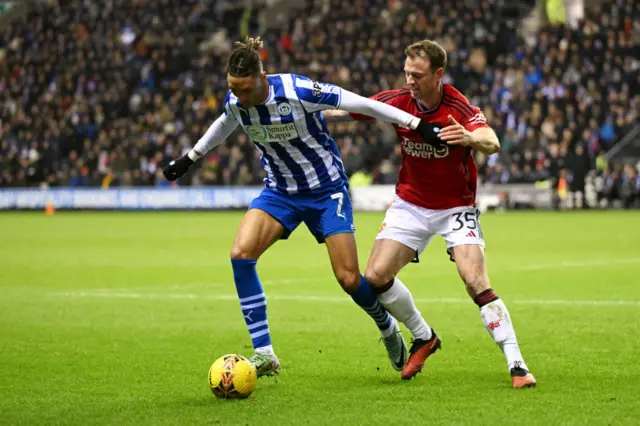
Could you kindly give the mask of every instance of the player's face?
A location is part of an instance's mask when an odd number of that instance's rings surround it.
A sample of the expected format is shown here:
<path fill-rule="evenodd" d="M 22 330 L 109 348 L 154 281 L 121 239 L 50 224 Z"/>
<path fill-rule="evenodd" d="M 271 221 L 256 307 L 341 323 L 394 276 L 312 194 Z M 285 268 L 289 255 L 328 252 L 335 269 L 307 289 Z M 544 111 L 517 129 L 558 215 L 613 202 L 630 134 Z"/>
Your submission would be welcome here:
<path fill-rule="evenodd" d="M 238 99 L 243 106 L 250 107 L 254 106 L 263 102 L 266 100 L 265 89 L 267 83 L 266 76 L 266 72 L 262 72 L 259 76 L 237 77 L 229 75 L 227 77 L 229 87 L 232 92 Z"/>
<path fill-rule="evenodd" d="M 443 68 L 432 69 L 429 59 L 418 57 L 407 57 L 404 69 L 407 81 L 412 97 L 416 99 L 421 99 L 427 97 L 433 92 L 438 90 L 440 86 L 440 82 L 444 72 Z"/>

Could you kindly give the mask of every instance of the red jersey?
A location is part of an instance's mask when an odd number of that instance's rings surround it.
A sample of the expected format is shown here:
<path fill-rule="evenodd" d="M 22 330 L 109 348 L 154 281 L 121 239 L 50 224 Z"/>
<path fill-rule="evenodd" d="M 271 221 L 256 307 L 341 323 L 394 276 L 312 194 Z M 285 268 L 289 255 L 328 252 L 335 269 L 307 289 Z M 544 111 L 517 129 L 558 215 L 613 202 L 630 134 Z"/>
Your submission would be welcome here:
<path fill-rule="evenodd" d="M 414 130 L 393 125 L 401 141 L 403 159 L 396 188 L 397 195 L 404 200 L 424 208 L 441 210 L 463 206 L 474 206 L 477 186 L 477 168 L 469 147 L 444 145 L 436 147 L 422 140 L 420 135 Z M 480 109 L 470 104 L 466 97 L 451 85 L 443 84 L 442 96 L 438 105 L 433 110 L 427 110 L 412 97 L 408 87 L 380 92 L 371 98 L 391 105 L 427 121 L 434 126 L 435 133 L 449 125 L 448 115 L 452 115 L 454 119 L 469 131 L 488 126 L 484 115 Z M 357 120 L 369 120 L 374 118 L 351 112 L 352 117 Z"/>

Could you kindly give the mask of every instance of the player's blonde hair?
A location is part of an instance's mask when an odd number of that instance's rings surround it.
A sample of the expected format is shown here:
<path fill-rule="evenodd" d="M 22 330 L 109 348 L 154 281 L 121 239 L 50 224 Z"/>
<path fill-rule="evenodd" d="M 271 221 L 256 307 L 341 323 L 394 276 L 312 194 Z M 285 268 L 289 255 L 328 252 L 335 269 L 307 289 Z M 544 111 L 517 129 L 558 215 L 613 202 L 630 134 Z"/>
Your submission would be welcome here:
<path fill-rule="evenodd" d="M 445 69 L 447 64 L 447 54 L 444 48 L 434 41 L 430 40 L 423 40 L 409 45 L 405 50 L 405 55 L 410 58 L 415 58 L 417 57 L 427 59 L 430 63 L 432 70 L 436 71 L 439 67 Z"/>
<path fill-rule="evenodd" d="M 247 36 L 244 42 L 238 41 L 234 43 L 236 47 L 229 56 L 227 63 L 227 72 L 234 77 L 239 77 L 256 76 L 262 72 L 263 68 L 259 52 L 263 45 L 263 42 L 260 37 L 253 38 Z"/>
<path fill-rule="evenodd" d="M 244 42 L 238 41 L 237 41 L 233 44 L 238 47 L 251 50 L 255 50 L 257 53 L 263 46 L 263 42 L 259 36 L 255 38 L 254 38 L 247 36 Z"/>

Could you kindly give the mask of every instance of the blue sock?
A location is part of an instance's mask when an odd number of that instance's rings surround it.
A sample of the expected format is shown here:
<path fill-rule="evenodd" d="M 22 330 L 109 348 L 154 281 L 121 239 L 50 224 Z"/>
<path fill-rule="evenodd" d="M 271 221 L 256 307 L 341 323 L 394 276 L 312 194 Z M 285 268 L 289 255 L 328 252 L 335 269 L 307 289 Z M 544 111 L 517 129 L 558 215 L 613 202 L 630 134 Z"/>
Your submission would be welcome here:
<path fill-rule="evenodd" d="M 361 281 L 359 286 L 356 291 L 350 295 L 355 302 L 373 319 L 384 337 L 391 334 L 393 322 L 392 318 L 383 306 L 379 302 L 376 295 L 365 278 L 361 275 Z"/>
<path fill-rule="evenodd" d="M 251 259 L 232 259 L 232 264 L 235 283 L 243 315 L 252 340 L 254 349 L 269 347 L 271 346 L 271 340 L 268 327 L 266 305 L 266 297 L 257 274 L 256 268 L 257 260 Z"/>

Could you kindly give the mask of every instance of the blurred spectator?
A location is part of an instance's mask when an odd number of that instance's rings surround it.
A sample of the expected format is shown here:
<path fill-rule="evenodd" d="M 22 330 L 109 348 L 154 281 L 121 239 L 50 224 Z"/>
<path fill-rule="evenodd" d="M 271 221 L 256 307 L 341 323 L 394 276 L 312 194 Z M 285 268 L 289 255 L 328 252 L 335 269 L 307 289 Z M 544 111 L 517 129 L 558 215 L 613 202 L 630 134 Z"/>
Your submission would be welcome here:
<path fill-rule="evenodd" d="M 569 177 L 569 190 L 574 201 L 574 205 L 579 208 L 586 207 L 585 201 L 585 189 L 587 173 L 591 170 L 591 163 L 586 153 L 582 144 L 575 145 L 575 151 L 567 159 L 567 168 L 570 172 Z"/>
<path fill-rule="evenodd" d="M 612 171 L 608 166 L 602 172 L 595 180 L 595 188 L 598 198 L 598 204 L 602 207 L 612 206 L 628 208 L 640 208 L 640 163 L 634 167 L 632 164 L 620 165 L 615 165 Z"/>
<path fill-rule="evenodd" d="M 288 27 L 266 31 L 262 55 L 269 73 L 291 72 L 334 83 L 364 95 L 404 85 L 402 67 L 404 46 L 421 38 L 436 39 L 448 50 L 450 61 L 444 81 L 455 85 L 483 110 L 502 141 L 502 153 L 486 158 L 477 154 L 481 180 L 498 184 L 552 179 L 556 194 L 561 176 L 565 174 L 571 191 L 582 192 L 587 171 L 594 168 L 603 175 L 601 193 L 620 197 L 630 193 L 634 176 L 627 168 L 609 172 L 603 156 L 637 120 L 640 105 L 639 62 L 634 54 L 640 30 L 637 6 L 632 0 L 608 0 L 585 14 L 585 20 L 574 29 L 554 24 L 525 39 L 517 35 L 518 21 L 503 16 L 501 2 L 450 0 L 431 3 L 427 13 L 422 2 L 414 0 L 324 1 L 308 1 L 306 7 L 291 14 Z M 219 113 L 227 85 L 222 64 L 241 32 L 255 33 L 263 2 L 247 10 L 242 2 L 203 0 L 110 0 L 103 2 L 71 0 L 41 4 L 24 22 L 16 22 L 0 33 L 0 186 L 170 186 L 158 172 L 166 162 L 185 153 L 196 142 Z M 337 140 L 349 175 L 361 171 L 376 183 L 394 183 L 402 157 L 394 134 L 378 122 L 334 124 L 330 129 Z M 258 153 L 242 132 L 238 130 L 197 166 L 196 170 L 180 181 L 180 185 L 231 185 L 260 184 L 262 173 Z"/>
<path fill-rule="evenodd" d="M 620 188 L 619 191 L 621 200 L 624 207 L 628 209 L 635 207 L 640 195 L 638 174 L 632 165 L 628 164 L 624 166 L 619 184 Z"/>

